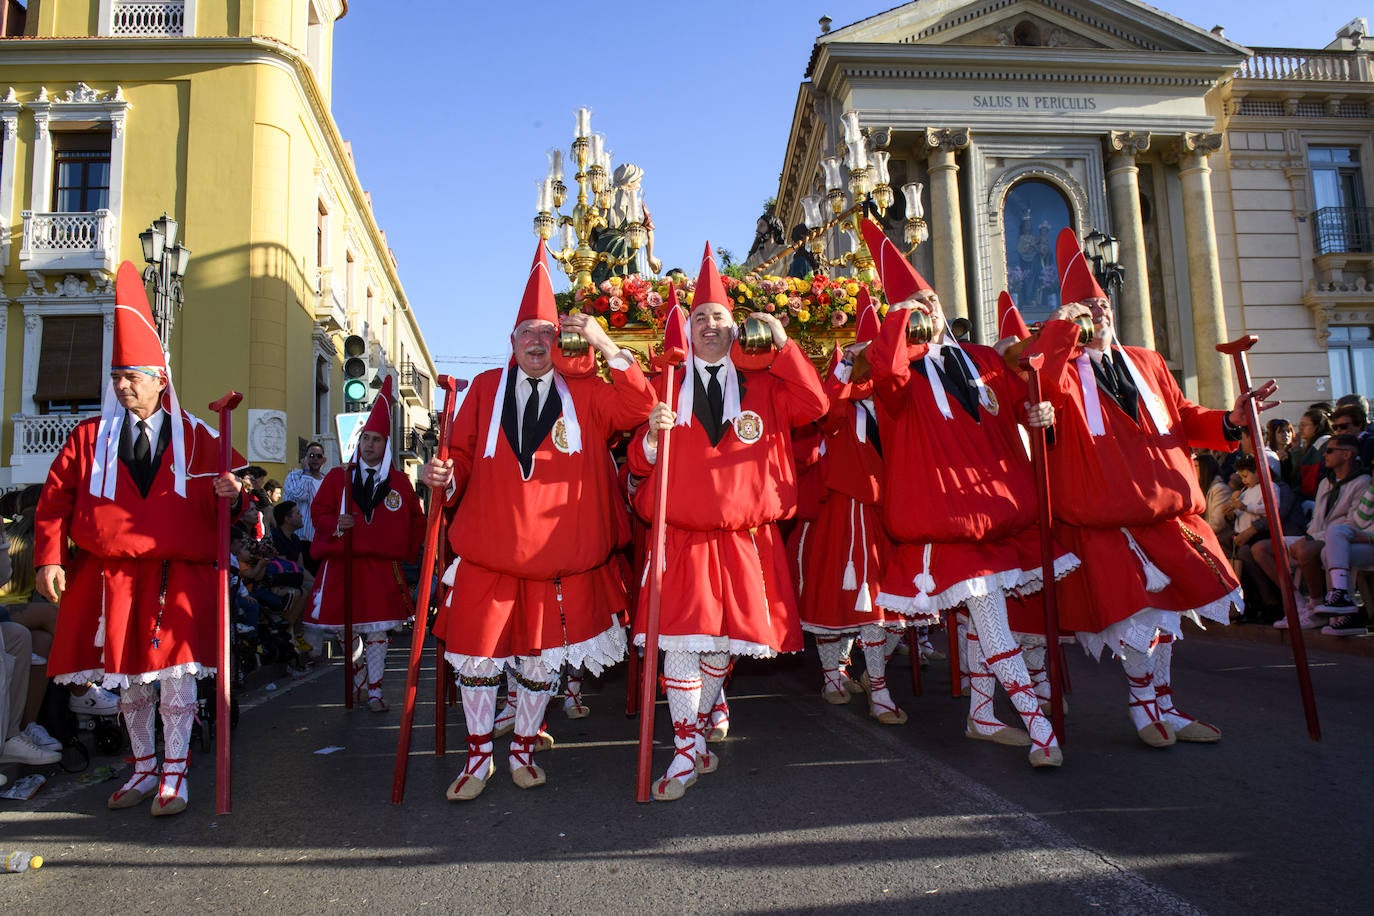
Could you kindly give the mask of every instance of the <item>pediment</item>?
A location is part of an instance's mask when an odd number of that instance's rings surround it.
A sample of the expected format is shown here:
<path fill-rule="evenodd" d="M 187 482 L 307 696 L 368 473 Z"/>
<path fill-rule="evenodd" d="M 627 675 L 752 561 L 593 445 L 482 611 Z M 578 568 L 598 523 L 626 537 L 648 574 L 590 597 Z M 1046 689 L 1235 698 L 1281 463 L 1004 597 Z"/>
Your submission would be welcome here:
<path fill-rule="evenodd" d="M 1211 32 L 1133 0 L 1013 0 L 915 0 L 820 36 L 819 45 L 837 42 L 875 44 L 1028 47 L 1169 52 L 1235 53 L 1243 47 Z"/>

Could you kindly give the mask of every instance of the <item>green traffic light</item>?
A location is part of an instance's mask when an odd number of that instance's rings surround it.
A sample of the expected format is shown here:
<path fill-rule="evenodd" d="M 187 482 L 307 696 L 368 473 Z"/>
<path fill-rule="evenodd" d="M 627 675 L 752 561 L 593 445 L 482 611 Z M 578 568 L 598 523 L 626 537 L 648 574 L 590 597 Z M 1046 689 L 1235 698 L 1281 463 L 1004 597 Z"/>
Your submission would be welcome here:
<path fill-rule="evenodd" d="M 364 400 L 367 396 L 368 391 L 366 382 L 360 379 L 351 379 L 345 382 L 344 389 L 344 396 L 347 401 L 357 402 Z"/>

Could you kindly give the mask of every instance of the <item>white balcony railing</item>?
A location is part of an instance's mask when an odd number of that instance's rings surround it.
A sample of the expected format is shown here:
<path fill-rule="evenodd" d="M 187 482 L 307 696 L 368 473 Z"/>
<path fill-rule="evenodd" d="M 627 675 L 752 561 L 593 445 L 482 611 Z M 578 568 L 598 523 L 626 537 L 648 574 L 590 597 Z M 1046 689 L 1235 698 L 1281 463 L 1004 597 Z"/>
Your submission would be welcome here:
<path fill-rule="evenodd" d="M 328 331 L 343 332 L 347 330 L 347 317 L 342 292 L 334 287 L 332 270 L 320 269 L 317 274 L 314 319 Z"/>
<path fill-rule="evenodd" d="M 115 262 L 115 237 L 116 220 L 111 211 L 103 209 L 92 212 L 60 213 L 38 213 L 23 210 L 24 223 L 20 256 L 22 270 L 53 270 L 60 271 L 101 269 L 111 271 Z"/>
<path fill-rule="evenodd" d="M 158 2 L 135 2 L 131 0 L 115 0 L 112 12 L 111 34 L 119 36 L 132 36 L 155 37 L 180 36 L 184 34 L 185 6 L 183 0 L 162 0 Z"/>
<path fill-rule="evenodd" d="M 58 452 L 75 426 L 92 414 L 25 415 L 19 414 L 11 417 L 14 424 L 14 453 L 17 458 L 21 456 L 45 456 L 50 459 Z"/>

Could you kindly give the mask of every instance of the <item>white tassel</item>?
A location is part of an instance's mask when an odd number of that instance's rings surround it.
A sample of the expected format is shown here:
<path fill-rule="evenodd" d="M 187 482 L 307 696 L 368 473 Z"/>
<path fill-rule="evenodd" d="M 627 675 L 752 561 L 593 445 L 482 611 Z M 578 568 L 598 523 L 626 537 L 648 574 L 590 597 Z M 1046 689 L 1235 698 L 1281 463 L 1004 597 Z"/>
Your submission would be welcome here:
<path fill-rule="evenodd" d="M 858 596 L 855 603 L 854 609 L 856 612 L 868 614 L 873 613 L 873 605 L 868 585 L 865 583 L 858 591 Z"/>
<path fill-rule="evenodd" d="M 1126 537 L 1130 548 L 1141 564 L 1145 577 L 1146 591 L 1152 593 L 1158 592 L 1169 585 L 1172 580 L 1149 559 L 1141 547 L 1128 530 L 1123 527 L 1122 531 Z"/>
<path fill-rule="evenodd" d="M 918 592 L 914 598 L 914 606 L 918 611 L 927 612 L 931 610 L 933 606 L 932 596 L 936 586 L 933 577 L 930 573 L 930 563 L 933 545 L 928 544 L 924 546 L 923 557 L 923 571 L 912 580 Z"/>
<path fill-rule="evenodd" d="M 845 591 L 855 590 L 858 586 L 855 567 L 852 558 L 846 564 L 843 576 L 842 587 Z"/>

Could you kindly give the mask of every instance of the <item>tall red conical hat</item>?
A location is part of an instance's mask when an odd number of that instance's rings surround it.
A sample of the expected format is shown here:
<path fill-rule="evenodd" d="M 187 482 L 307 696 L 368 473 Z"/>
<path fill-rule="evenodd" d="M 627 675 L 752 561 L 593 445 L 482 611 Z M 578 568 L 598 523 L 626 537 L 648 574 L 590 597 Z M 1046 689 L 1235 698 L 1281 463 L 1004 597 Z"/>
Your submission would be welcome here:
<path fill-rule="evenodd" d="M 855 343 L 861 343 L 870 342 L 878 337 L 880 324 L 877 311 L 866 288 L 861 287 L 857 296 L 856 306 L 858 314 Z"/>
<path fill-rule="evenodd" d="M 695 310 L 696 306 L 711 303 L 717 304 L 729 309 L 733 306 L 726 292 L 716 266 L 711 245 L 706 242 L 700 271 L 692 297 L 691 310 Z"/>
<path fill-rule="evenodd" d="M 1002 340 L 1011 337 L 1021 340 L 1027 339 L 1030 335 L 1029 329 L 1009 293 L 1004 290 L 999 295 L 997 312 L 998 318 L 996 338 Z"/>
<path fill-rule="evenodd" d="M 895 307 L 920 291 L 933 289 L 875 222 L 865 218 L 861 223 L 863 238 L 873 259 L 888 302 Z"/>
<path fill-rule="evenodd" d="M 1056 253 L 1061 291 L 1061 304 L 1067 304 L 1084 302 L 1092 298 L 1108 299 L 1089 268 L 1078 238 L 1072 229 L 1066 227 L 1061 230 L 1056 242 Z"/>
<path fill-rule="evenodd" d="M 544 243 L 541 238 L 537 244 L 537 248 L 525 290 L 515 323 L 515 327 L 528 320 L 542 320 L 557 325 L 559 321 L 545 255 Z"/>
<path fill-rule="evenodd" d="M 144 281 L 139 270 L 128 260 L 122 262 L 117 273 L 111 367 L 165 370 L 168 366 L 147 299 Z"/>
<path fill-rule="evenodd" d="M 392 379 L 391 375 L 385 375 L 382 386 L 373 404 L 369 415 L 363 427 L 363 432 L 372 432 L 389 440 L 392 430 L 392 425 L 391 421 L 393 406 Z"/>

